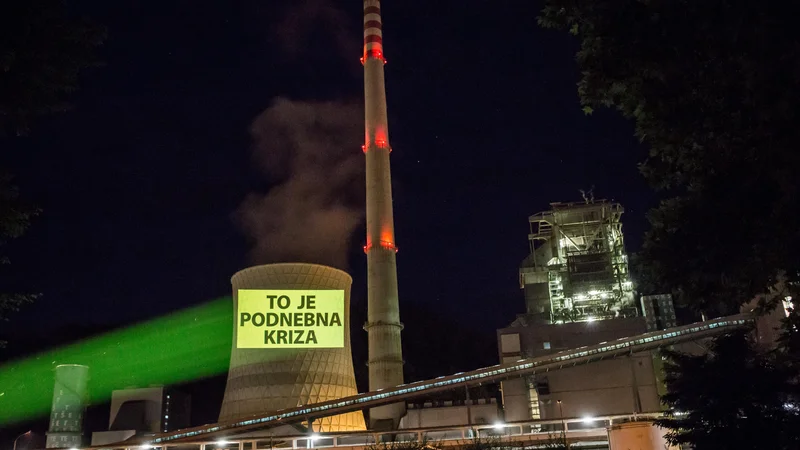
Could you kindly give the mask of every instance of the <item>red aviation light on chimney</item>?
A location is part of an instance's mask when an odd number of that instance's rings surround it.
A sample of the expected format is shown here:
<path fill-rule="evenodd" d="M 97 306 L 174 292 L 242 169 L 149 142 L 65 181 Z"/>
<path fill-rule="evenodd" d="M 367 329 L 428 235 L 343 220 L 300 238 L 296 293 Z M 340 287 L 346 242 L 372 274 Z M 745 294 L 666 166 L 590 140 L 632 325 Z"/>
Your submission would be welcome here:
<path fill-rule="evenodd" d="M 379 241 L 379 247 L 390 250 L 394 250 L 396 254 L 398 250 L 398 249 L 394 243 L 387 241 L 382 241 Z M 374 246 L 370 243 L 366 244 L 368 245 L 363 246 L 364 253 L 368 253 Z"/>
<path fill-rule="evenodd" d="M 376 1 L 374 2 L 365 2 L 363 30 L 364 32 L 364 52 L 361 61 L 363 65 L 369 59 L 374 59 L 381 60 L 385 65 L 386 61 L 383 53 L 382 38 L 382 22 L 381 17 L 380 2 Z"/>
<path fill-rule="evenodd" d="M 361 64 L 364 65 L 366 60 L 371 58 L 373 59 L 377 59 L 382 61 L 385 66 L 388 62 L 384 56 L 382 51 L 377 50 L 373 50 L 365 51 L 365 56 L 362 56 L 360 59 Z"/>
<path fill-rule="evenodd" d="M 374 146 L 375 147 L 379 148 L 388 149 L 391 154 L 392 149 L 388 146 L 388 145 L 385 140 L 377 140 Z M 366 154 L 370 146 L 364 145 L 361 146 L 362 152 Z"/>

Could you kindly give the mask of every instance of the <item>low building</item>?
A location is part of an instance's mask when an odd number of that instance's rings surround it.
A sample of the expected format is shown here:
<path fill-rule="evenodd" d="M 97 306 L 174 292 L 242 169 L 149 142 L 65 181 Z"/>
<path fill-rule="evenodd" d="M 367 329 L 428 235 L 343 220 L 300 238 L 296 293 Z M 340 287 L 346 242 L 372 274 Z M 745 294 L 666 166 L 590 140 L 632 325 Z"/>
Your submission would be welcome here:
<path fill-rule="evenodd" d="M 108 431 L 96 432 L 92 433 L 92 446 L 103 445 L 123 441 L 135 435 L 152 434 L 184 428 L 190 426 L 190 397 L 170 388 L 157 386 L 144 388 L 132 388 L 112 391 Z"/>
<path fill-rule="evenodd" d="M 554 372 L 502 382 L 502 396 L 505 421 L 510 422 L 538 419 L 551 419 L 651 412 L 660 410 L 652 352 L 635 353 L 627 358 L 613 359 L 582 366 L 564 368 Z M 636 335 L 646 332 L 646 322 L 644 317 L 555 324 L 527 323 L 523 316 L 507 328 L 498 330 L 498 348 L 502 362 L 510 362 L 525 358 L 537 357 Z"/>
<path fill-rule="evenodd" d="M 506 328 L 497 331 L 500 362 L 510 362 L 525 358 L 532 358 L 615 340 L 674 325 L 675 317 L 670 298 L 656 297 L 642 302 L 644 314 L 636 307 L 622 229 L 623 207 L 617 203 L 585 197 L 583 203 L 551 203 L 551 209 L 530 216 L 529 255 L 520 265 L 519 276 L 526 311 Z M 645 352 L 630 356 L 502 382 L 502 403 L 506 422 L 652 412 L 660 410 L 653 353 Z"/>
<path fill-rule="evenodd" d="M 470 400 L 416 403 L 408 403 L 406 415 L 401 420 L 400 429 L 427 428 L 494 424 L 501 421 L 500 411 L 498 403 L 494 398 L 487 399 L 482 398 Z"/>

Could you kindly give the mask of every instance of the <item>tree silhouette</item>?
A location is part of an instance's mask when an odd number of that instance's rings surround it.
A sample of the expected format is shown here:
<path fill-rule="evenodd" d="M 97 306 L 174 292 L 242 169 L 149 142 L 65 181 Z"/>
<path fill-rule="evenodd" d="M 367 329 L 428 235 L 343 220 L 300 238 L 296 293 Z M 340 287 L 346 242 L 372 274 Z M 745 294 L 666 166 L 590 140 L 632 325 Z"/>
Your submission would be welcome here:
<path fill-rule="evenodd" d="M 800 449 L 800 411 L 791 407 L 796 374 L 790 368 L 776 360 L 773 355 L 757 348 L 744 330 L 715 339 L 706 354 L 694 355 L 672 351 L 664 351 L 667 394 L 661 399 L 668 408 L 666 419 L 656 421 L 659 426 L 669 429 L 667 439 L 673 444 L 690 444 L 695 450 L 760 449 Z"/>
<path fill-rule="evenodd" d="M 672 292 L 678 301 L 697 310 L 719 313 L 737 313 L 739 306 L 774 286 L 781 273 L 796 282 L 800 273 L 800 209 L 797 200 L 800 189 L 800 154 L 795 147 L 800 138 L 800 62 L 800 41 L 795 30 L 795 18 L 777 1 L 742 2 L 731 0 L 618 1 L 608 0 L 547 0 L 538 21 L 544 27 L 568 31 L 580 40 L 577 62 L 582 75 L 577 90 L 586 113 L 600 107 L 612 107 L 635 122 L 635 135 L 649 148 L 649 155 L 641 167 L 643 175 L 666 199 L 648 215 L 651 226 L 645 238 L 639 264 L 640 288 L 647 293 Z"/>
<path fill-rule="evenodd" d="M 67 96 L 78 88 L 78 74 L 85 68 L 96 65 L 95 50 L 105 39 L 105 29 L 82 19 L 76 19 L 69 14 L 65 3 L 59 0 L 6 0 L 0 3 L 0 139 L 28 134 L 32 121 L 38 117 L 68 109 Z M 0 170 L 0 248 L 8 241 L 21 236 L 39 210 L 21 201 L 17 187 L 12 183 L 13 177 L 4 170 Z M 0 293 L 0 320 L 6 320 L 9 313 L 17 310 L 21 305 L 34 299 L 36 295 L 24 294 Z M 8 259 L 0 253 L 0 263 L 9 264 Z"/>

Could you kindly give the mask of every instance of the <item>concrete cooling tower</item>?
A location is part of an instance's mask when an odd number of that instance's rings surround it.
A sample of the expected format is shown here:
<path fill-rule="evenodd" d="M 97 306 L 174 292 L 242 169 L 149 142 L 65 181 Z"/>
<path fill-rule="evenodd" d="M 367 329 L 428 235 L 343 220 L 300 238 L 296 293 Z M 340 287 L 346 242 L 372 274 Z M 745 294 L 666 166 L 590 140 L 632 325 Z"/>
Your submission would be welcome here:
<path fill-rule="evenodd" d="M 233 275 L 232 279 L 234 310 L 234 332 L 229 374 L 219 419 L 220 422 L 235 420 L 252 415 L 350 396 L 357 393 L 350 342 L 350 295 L 352 279 L 346 272 L 326 266 L 300 263 L 286 263 L 257 266 L 245 269 Z M 239 300 L 239 290 L 337 290 L 344 291 L 344 346 L 337 348 L 241 348 L 237 344 Z M 316 420 L 313 425 L 313 432 L 359 431 L 366 429 L 362 412 L 355 412 Z"/>

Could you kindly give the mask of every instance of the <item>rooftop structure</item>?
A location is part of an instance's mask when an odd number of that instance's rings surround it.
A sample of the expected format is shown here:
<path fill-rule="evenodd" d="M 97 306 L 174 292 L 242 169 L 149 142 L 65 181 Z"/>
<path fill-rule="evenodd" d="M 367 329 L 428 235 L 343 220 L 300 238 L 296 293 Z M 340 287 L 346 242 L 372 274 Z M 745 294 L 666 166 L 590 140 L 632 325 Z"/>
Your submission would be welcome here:
<path fill-rule="evenodd" d="M 624 210 L 620 204 L 603 200 L 588 200 L 583 203 L 552 203 L 549 211 L 540 212 L 530 217 L 530 254 L 522 263 L 519 271 L 521 288 L 525 291 L 527 316 L 535 322 L 557 323 L 591 321 L 620 317 L 629 317 L 637 315 L 624 244 L 621 219 Z"/>
<path fill-rule="evenodd" d="M 187 427 L 190 423 L 190 397 L 174 389 L 162 386 L 151 386 L 138 388 L 134 387 L 112 391 L 108 431 L 100 431 L 92 433 L 92 446 L 101 445 L 122 441 L 136 435 L 144 435 L 170 431 Z"/>

